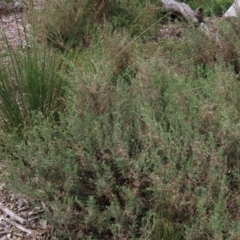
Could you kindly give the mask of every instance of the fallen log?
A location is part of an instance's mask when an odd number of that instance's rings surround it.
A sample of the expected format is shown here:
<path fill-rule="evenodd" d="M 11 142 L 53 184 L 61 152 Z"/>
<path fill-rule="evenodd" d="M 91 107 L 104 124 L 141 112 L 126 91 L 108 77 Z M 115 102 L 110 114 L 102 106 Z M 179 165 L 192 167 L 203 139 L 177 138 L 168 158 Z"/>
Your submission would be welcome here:
<path fill-rule="evenodd" d="M 204 22 L 204 16 L 203 9 L 200 7 L 195 10 L 195 11 L 190 8 L 187 4 L 173 0 L 162 0 L 162 4 L 164 5 L 165 9 L 169 11 L 173 11 L 175 13 L 179 16 L 182 16 L 185 20 L 189 21 L 189 20 L 194 23 L 200 23 Z M 230 7 L 227 11 L 223 16 L 226 17 L 237 17 L 240 13 L 240 0 L 234 0 L 233 4 Z"/>
<path fill-rule="evenodd" d="M 162 0 L 164 7 L 167 11 L 172 11 L 178 17 L 182 17 L 188 22 L 190 22 L 194 23 L 195 26 L 199 26 L 204 20 L 203 19 L 203 9 L 200 7 L 195 10 L 195 11 L 190 8 L 187 4 L 175 1 L 176 0 Z"/>
<path fill-rule="evenodd" d="M 224 17 L 237 17 L 239 15 L 240 11 L 240 0 L 235 0 L 233 3 L 224 15 Z"/>
<path fill-rule="evenodd" d="M 200 30 L 209 37 L 219 43 L 219 37 L 217 33 L 211 30 L 211 28 L 205 23 L 204 18 L 204 12 L 202 8 L 198 7 L 195 11 L 190 8 L 187 4 L 173 0 L 162 0 L 162 3 L 165 9 L 174 13 L 178 18 L 181 17 L 185 19 L 185 21 L 193 23 L 195 27 L 199 27 Z M 223 16 L 223 17 L 227 18 L 236 17 L 240 14 L 240 0 L 234 0 L 233 4 L 230 7 Z"/>

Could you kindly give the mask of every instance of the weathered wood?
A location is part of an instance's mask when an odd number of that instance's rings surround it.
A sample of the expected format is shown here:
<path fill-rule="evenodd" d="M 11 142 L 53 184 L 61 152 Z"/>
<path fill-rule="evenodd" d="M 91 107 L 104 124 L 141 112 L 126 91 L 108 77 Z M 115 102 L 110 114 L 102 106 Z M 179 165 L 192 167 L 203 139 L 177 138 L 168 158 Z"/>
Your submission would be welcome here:
<path fill-rule="evenodd" d="M 201 8 L 197 8 L 195 11 L 190 8 L 187 4 L 173 0 L 162 0 L 162 4 L 163 4 L 166 10 L 175 12 L 179 14 L 187 20 L 189 21 L 190 20 L 195 23 L 199 22 L 200 24 L 203 20 L 203 9 Z M 230 7 L 224 15 L 224 17 L 237 17 L 240 13 L 240 0 L 234 0 L 233 4 Z"/>
<path fill-rule="evenodd" d="M 3 212 L 14 220 L 15 220 L 21 223 L 22 225 L 26 225 L 27 223 L 27 221 L 21 217 L 16 214 L 8 208 L 2 205 L 2 203 L 0 203 L 0 210 L 4 211 Z"/>
<path fill-rule="evenodd" d="M 239 15 L 240 11 L 240 0 L 235 0 L 234 2 L 227 11 L 224 15 L 224 17 L 237 17 Z"/>
<path fill-rule="evenodd" d="M 195 11 L 190 8 L 187 4 L 173 0 L 162 0 L 162 3 L 166 10 L 178 13 L 179 14 L 188 22 L 192 22 L 193 23 L 195 27 L 199 27 L 200 30 L 210 38 L 216 41 L 217 42 L 219 42 L 219 37 L 214 33 L 211 30 L 208 26 L 204 21 L 204 13 L 202 8 L 200 7 L 198 7 Z"/>
<path fill-rule="evenodd" d="M 162 2 L 164 6 L 167 11 L 171 11 L 175 13 L 180 14 L 186 21 L 194 23 L 198 27 L 200 23 L 203 22 L 203 9 L 199 7 L 195 11 L 190 8 L 187 4 L 175 1 L 176 0 L 162 0 Z"/>

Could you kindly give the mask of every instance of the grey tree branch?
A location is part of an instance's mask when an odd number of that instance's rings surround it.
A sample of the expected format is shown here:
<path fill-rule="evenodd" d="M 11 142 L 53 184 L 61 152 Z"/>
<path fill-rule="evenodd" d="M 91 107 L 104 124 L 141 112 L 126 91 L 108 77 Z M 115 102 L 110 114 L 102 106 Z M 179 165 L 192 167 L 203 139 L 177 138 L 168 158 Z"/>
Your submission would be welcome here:
<path fill-rule="evenodd" d="M 162 0 L 162 4 L 163 4 L 165 9 L 169 11 L 171 11 L 181 15 L 187 22 L 191 22 L 197 25 L 198 26 L 202 21 L 203 23 L 203 9 L 199 7 L 195 11 L 190 8 L 187 4 L 175 1 L 176 0 Z"/>
<path fill-rule="evenodd" d="M 27 233 L 27 234 L 32 235 L 33 233 L 33 231 L 24 227 L 19 224 L 18 224 L 15 222 L 7 218 L 0 218 L 1 219 L 5 221 L 14 226 L 20 230 Z"/>
<path fill-rule="evenodd" d="M 235 0 L 233 3 L 224 15 L 224 17 L 237 17 L 239 15 L 240 9 L 240 0 Z"/>
<path fill-rule="evenodd" d="M 165 9 L 169 11 L 171 11 L 178 14 L 184 18 L 187 22 L 191 22 L 193 23 L 195 27 L 199 27 L 200 30 L 210 38 L 214 40 L 218 43 L 219 43 L 219 39 L 217 35 L 211 31 L 211 30 L 208 26 L 204 21 L 204 12 L 202 8 L 200 7 L 198 7 L 195 11 L 190 8 L 187 4 L 173 0 L 162 0 L 162 3 Z"/>
<path fill-rule="evenodd" d="M 7 215 L 12 218 L 12 219 L 17 221 L 23 225 L 26 225 L 27 221 L 16 214 L 12 211 L 6 207 L 4 206 L 0 203 L 0 210 L 2 211 Z"/>

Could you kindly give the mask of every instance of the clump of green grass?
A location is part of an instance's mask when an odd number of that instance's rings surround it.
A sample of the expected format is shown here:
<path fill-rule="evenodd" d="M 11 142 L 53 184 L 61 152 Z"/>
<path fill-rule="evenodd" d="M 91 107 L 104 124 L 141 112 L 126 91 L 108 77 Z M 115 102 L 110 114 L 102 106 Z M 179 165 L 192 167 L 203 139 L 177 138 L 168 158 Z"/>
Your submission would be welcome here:
<path fill-rule="evenodd" d="M 44 4 L 42 4 L 42 11 L 34 11 L 30 14 L 30 18 L 37 26 L 41 40 L 42 41 L 46 41 L 56 47 L 64 51 L 68 50 L 73 47 L 78 48 L 88 47 L 91 43 L 92 39 L 92 35 L 103 22 L 109 17 L 109 13 L 111 12 L 114 5 L 113 1 L 107 0 L 94 1 L 92 0 L 84 0 L 70 1 L 64 0 L 58 1 L 55 0 Z"/>
<path fill-rule="evenodd" d="M 93 43 L 95 38 L 102 37 L 98 35 L 96 37 L 96 32 L 104 26 L 104 24 L 110 23 L 112 27 L 112 31 L 119 29 L 125 29 L 133 36 L 139 35 L 144 35 L 143 32 L 149 35 L 155 33 L 157 31 L 155 22 L 159 21 L 158 15 L 161 9 L 157 4 L 151 4 L 150 2 L 138 1 L 129 1 L 101 0 L 97 1 L 91 0 L 85 0 L 69 1 L 65 0 L 48 2 L 46 7 L 43 3 L 42 11 L 38 12 L 34 11 L 28 15 L 33 22 L 37 23 L 38 29 L 42 29 L 38 33 L 42 41 L 47 41 L 56 47 L 64 51 L 71 49 L 72 47 L 82 49 L 88 47 Z"/>
<path fill-rule="evenodd" d="M 1 122 L 2 127 L 9 131 L 15 128 L 19 129 L 23 128 L 25 124 L 31 124 L 32 120 L 32 113 L 41 112 L 45 118 L 51 117 L 56 120 L 59 111 L 63 110 L 65 106 L 65 83 L 59 74 L 63 65 L 63 59 L 55 55 L 52 50 L 39 46 L 33 44 L 33 47 L 22 50 L 8 48 L 8 56 L 2 59 L 3 62 L 0 68 L 0 82 L 1 86 L 0 90 Z"/>

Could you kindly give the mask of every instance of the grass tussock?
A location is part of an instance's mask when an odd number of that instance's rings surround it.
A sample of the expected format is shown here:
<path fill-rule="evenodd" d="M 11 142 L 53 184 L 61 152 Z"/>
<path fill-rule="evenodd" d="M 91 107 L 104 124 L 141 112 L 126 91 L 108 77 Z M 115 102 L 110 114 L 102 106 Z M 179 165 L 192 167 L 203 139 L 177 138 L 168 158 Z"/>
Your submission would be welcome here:
<path fill-rule="evenodd" d="M 61 100 L 65 108 L 58 108 L 58 101 L 45 110 L 40 107 L 48 105 L 42 103 L 31 110 L 31 114 L 21 122 L 25 127 L 22 135 L 1 131 L 0 156 L 8 162 L 8 173 L 5 180 L 16 189 L 27 194 L 36 202 L 43 201 L 51 211 L 45 215 L 55 227 L 55 233 L 59 239 L 188 239 L 228 239 L 235 240 L 239 239 L 240 205 L 239 191 L 240 185 L 239 143 L 240 139 L 239 116 L 239 95 L 240 85 L 238 75 L 238 33 L 225 22 L 221 29 L 221 45 L 204 37 L 194 29 L 186 29 L 182 39 L 161 39 L 157 42 L 145 41 L 151 37 L 151 32 L 144 33 L 146 38 L 134 37 L 130 24 L 120 28 L 113 24 L 114 15 L 110 1 L 98 1 L 99 5 L 91 5 L 92 1 L 85 1 L 91 6 L 85 14 L 95 11 L 100 13 L 101 17 L 88 26 L 93 30 L 97 24 L 97 32 L 87 32 L 92 41 L 88 47 L 79 49 L 73 48 L 75 58 L 70 60 L 66 56 L 67 68 L 52 68 L 62 62 L 57 58 L 52 58 L 50 53 L 44 62 L 34 58 L 35 54 L 13 55 L 12 67 L 24 87 L 22 93 L 24 99 L 32 94 L 41 100 L 43 95 L 35 95 L 42 89 L 51 89 L 45 83 L 45 79 L 56 81 L 64 80 L 63 85 L 53 85 L 54 91 L 48 92 L 52 99 Z M 143 13 L 147 10 L 151 10 L 155 3 L 147 0 L 147 4 L 139 2 L 138 9 Z M 58 119 L 57 124 L 45 117 L 52 112 L 57 113 Z M 121 2 L 115 1 L 124 9 L 124 4 L 135 6 L 135 1 Z M 11 100 L 19 101 L 18 91 L 12 91 Z M 65 90 L 60 98 L 55 96 L 61 89 Z M 4 84 L 11 88 L 11 77 Z M 54 52 L 56 57 L 61 57 L 60 52 Z M 13 130 L 18 125 L 8 125 Z M 139 23 L 139 29 L 147 27 Z M 29 108 L 31 100 L 25 105 Z M 9 121 L 15 119 L 9 115 Z M 55 10 L 59 8 L 60 1 Z"/>
<path fill-rule="evenodd" d="M 64 100 L 65 90 L 65 86 L 64 79 L 59 75 L 59 71 L 63 68 L 63 58 L 57 57 L 50 49 L 34 46 L 33 48 L 27 49 L 27 48 L 23 51 L 13 50 L 8 47 L 8 56 L 2 59 L 3 63 L 0 68 L 0 84 L 1 122 L 3 127 L 7 130 L 11 130 L 12 128 L 16 128 L 20 129 L 24 127 L 25 124 L 31 124 L 32 115 L 36 112 L 41 112 L 44 117 L 48 118 L 56 119 L 58 112 L 64 110 L 65 106 Z"/>
<path fill-rule="evenodd" d="M 133 36 L 139 35 L 143 32 L 153 32 L 154 27 L 157 16 L 161 13 L 161 8 L 149 2 L 137 1 L 100 0 L 96 1 L 92 0 L 84 0 L 68 1 L 64 0 L 58 1 L 58 0 L 45 3 L 43 1 L 41 14 L 38 14 L 34 11 L 29 14 L 29 18 L 33 20 L 36 26 L 40 41 L 46 41 L 62 51 L 68 50 L 73 47 L 82 49 L 92 45 L 96 37 L 100 37 L 95 33 L 107 23 L 111 25 L 112 31 L 124 28 Z"/>

